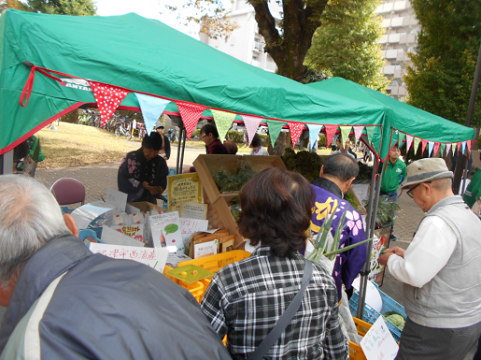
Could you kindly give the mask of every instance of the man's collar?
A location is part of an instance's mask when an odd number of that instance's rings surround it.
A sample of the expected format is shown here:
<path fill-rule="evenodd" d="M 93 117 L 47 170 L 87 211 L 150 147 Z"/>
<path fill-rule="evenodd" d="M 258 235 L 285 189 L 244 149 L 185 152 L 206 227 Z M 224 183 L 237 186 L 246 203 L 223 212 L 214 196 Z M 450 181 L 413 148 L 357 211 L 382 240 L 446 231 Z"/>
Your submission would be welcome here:
<path fill-rule="evenodd" d="M 320 177 L 312 182 L 313 185 L 317 186 L 326 190 L 330 192 L 338 197 L 342 199 L 343 198 L 343 194 L 338 185 L 331 181 L 326 178 Z"/>

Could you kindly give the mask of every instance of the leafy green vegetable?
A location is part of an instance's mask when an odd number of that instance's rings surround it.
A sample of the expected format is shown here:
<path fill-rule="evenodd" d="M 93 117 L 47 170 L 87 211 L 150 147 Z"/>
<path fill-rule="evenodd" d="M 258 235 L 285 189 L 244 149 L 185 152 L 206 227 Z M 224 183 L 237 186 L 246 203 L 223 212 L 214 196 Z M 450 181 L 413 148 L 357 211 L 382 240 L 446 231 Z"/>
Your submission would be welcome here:
<path fill-rule="evenodd" d="M 357 210 L 359 211 L 359 206 L 355 199 L 354 195 L 352 193 L 348 192 L 347 191 L 344 195 L 344 200 L 345 200 Z"/>
<path fill-rule="evenodd" d="M 397 218 L 397 213 L 400 209 L 399 205 L 392 201 L 389 201 L 387 196 L 380 196 L 379 201 L 378 209 L 376 217 L 376 222 L 377 226 L 382 226 L 388 224 L 393 224 Z M 369 205 L 367 201 L 366 207 Z"/>
<path fill-rule="evenodd" d="M 245 183 L 246 183 L 256 175 L 257 173 L 248 166 L 246 165 L 241 165 L 238 169 L 236 174 L 233 174 L 228 171 L 224 169 L 219 170 L 216 174 L 213 175 L 214 182 L 215 182 L 220 192 L 221 193 L 225 193 L 239 191 Z"/>
<path fill-rule="evenodd" d="M 293 149 L 287 148 L 281 158 L 286 166 L 287 169 L 301 174 L 310 182 L 311 182 L 318 178 L 321 167 L 324 162 L 323 158 L 314 152 L 304 151 L 299 151 L 296 153 Z"/>
<path fill-rule="evenodd" d="M 391 314 L 393 315 L 385 316 L 386 319 L 390 321 L 395 325 L 402 330 L 404 328 L 405 322 L 405 321 L 404 317 L 399 314 Z"/>

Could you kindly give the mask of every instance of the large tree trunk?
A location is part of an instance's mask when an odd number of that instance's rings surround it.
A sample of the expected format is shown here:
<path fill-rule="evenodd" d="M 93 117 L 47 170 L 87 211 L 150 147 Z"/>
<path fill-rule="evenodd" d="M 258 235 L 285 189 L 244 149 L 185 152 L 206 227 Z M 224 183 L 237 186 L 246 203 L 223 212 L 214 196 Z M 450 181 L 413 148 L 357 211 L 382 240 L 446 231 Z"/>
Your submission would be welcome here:
<path fill-rule="evenodd" d="M 275 147 L 273 148 L 270 141 L 269 140 L 268 151 L 269 155 L 276 155 L 281 156 L 284 152 L 286 148 L 291 147 L 291 137 L 289 132 L 281 132 L 278 137 L 275 144 Z"/>
<path fill-rule="evenodd" d="M 283 34 L 281 35 L 276 27 L 276 21 L 270 12 L 267 0 L 249 0 L 248 2 L 254 7 L 256 15 L 255 16 L 259 28 L 259 32 L 264 38 L 266 44 L 265 51 L 271 55 L 278 68 L 277 73 L 281 75 L 295 80 L 300 81 L 304 75 L 307 69 L 303 64 L 306 54 L 311 46 L 311 42 L 315 31 L 321 24 L 320 18 L 327 4 L 328 0 L 315 0 L 307 2 L 304 0 L 283 0 Z"/>

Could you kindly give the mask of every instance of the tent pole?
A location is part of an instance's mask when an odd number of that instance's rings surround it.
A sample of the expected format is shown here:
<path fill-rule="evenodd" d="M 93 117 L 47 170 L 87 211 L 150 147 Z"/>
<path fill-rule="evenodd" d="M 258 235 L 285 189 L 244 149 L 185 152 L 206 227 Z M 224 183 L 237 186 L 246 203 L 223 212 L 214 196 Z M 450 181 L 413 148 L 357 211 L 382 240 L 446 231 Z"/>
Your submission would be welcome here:
<path fill-rule="evenodd" d="M 180 146 L 182 135 L 183 124 L 182 120 L 180 120 L 179 127 L 180 129 L 178 143 L 178 147 L 176 163 L 176 174 L 180 174 L 182 172 L 181 168 L 179 171 L 180 159 Z"/>
<path fill-rule="evenodd" d="M 380 190 L 383 172 L 383 168 L 384 162 L 378 168 L 379 175 L 376 184 L 375 189 L 373 192 L 374 187 L 372 186 L 371 188 L 369 208 L 371 208 L 371 213 L 368 209 L 368 216 L 370 216 L 370 224 L 366 224 L 366 228 L 370 227 L 369 228 L 369 232 L 367 234 L 368 238 L 372 238 L 374 235 L 376 216 L 379 202 Z M 369 242 L 367 250 L 366 261 L 361 272 L 361 277 L 357 313 L 357 318 L 363 319 L 365 303 L 367 284 L 368 277 L 370 270 L 370 261 L 372 246 L 372 242 Z M 371 182 L 373 186 L 374 178 L 377 174 L 374 174 L 375 169 L 373 169 L 373 176 Z M 375 155 L 375 161 L 378 162 L 378 157 Z"/>
<path fill-rule="evenodd" d="M 464 172 L 463 177 L 462 186 L 460 190 L 460 195 L 463 196 L 465 191 L 466 185 L 465 186 L 466 182 L 468 169 L 468 165 L 469 161 L 468 162 L 468 157 L 466 157 L 465 160 Z"/>
<path fill-rule="evenodd" d="M 180 160 L 180 171 L 182 172 L 184 156 L 185 147 L 186 143 L 186 129 L 184 129 L 181 135 L 182 135 L 183 139 L 182 144 L 182 154 Z M 179 145 L 180 147 L 180 142 Z"/>

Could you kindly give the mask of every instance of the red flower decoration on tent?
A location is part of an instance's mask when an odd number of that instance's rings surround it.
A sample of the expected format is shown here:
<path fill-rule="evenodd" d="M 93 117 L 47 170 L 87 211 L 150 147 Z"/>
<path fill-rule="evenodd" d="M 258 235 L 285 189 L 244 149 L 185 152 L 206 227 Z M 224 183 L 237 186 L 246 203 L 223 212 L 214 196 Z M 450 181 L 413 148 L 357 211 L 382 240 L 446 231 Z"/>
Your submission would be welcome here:
<path fill-rule="evenodd" d="M 104 127 L 107 122 L 116 110 L 125 97 L 130 93 L 127 91 L 111 85 L 102 84 L 94 81 L 89 81 L 91 87 L 95 98 L 97 103 L 98 108 L 101 115 L 101 126 Z"/>
<path fill-rule="evenodd" d="M 339 125 L 324 125 L 326 134 L 326 138 L 327 142 L 326 143 L 326 147 L 329 147 L 336 133 L 338 126 Z"/>
<path fill-rule="evenodd" d="M 422 150 L 421 155 L 425 153 L 424 152 L 428 143 L 428 141 L 423 139 L 421 139 L 422 146 Z"/>
<path fill-rule="evenodd" d="M 197 123 L 206 107 L 197 104 L 179 101 L 175 101 L 178 108 L 184 125 L 187 133 L 187 139 L 189 140 L 192 133 L 195 129 Z"/>
<path fill-rule="evenodd" d="M 435 142 L 434 145 L 432 155 L 432 157 L 435 157 L 440 147 L 440 143 L 439 142 Z"/>
<path fill-rule="evenodd" d="M 304 124 L 303 123 L 293 122 L 287 121 L 291 134 L 291 140 L 293 148 L 294 148 L 299 138 L 302 133 L 304 126 Z"/>

